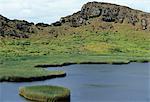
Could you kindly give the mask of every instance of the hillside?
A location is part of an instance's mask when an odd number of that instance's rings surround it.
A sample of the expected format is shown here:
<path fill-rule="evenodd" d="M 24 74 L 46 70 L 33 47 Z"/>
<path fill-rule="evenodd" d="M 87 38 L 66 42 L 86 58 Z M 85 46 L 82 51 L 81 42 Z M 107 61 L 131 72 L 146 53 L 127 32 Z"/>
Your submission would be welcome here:
<path fill-rule="evenodd" d="M 62 17 L 60 21 L 62 23 L 70 23 L 68 24 L 74 27 L 77 27 L 82 25 L 86 25 L 90 24 L 90 19 L 98 18 L 97 22 L 101 23 L 102 22 L 108 22 L 121 23 L 127 23 L 137 27 L 137 28 L 145 30 L 147 29 L 150 30 L 150 14 L 137 10 L 132 9 L 128 7 L 118 5 L 114 4 L 107 3 L 95 2 L 90 2 L 84 5 L 83 5 L 82 9 L 76 13 L 75 13 L 72 15 L 66 17 Z"/>
<path fill-rule="evenodd" d="M 10 69 L 14 68 L 14 71 L 22 70 L 32 68 L 34 73 L 34 66 L 42 64 L 61 65 L 66 62 L 73 63 L 91 62 L 96 63 L 96 62 L 117 63 L 127 63 L 133 61 L 145 62 L 150 61 L 150 14 L 141 11 L 118 5 L 114 4 L 97 2 L 89 2 L 83 6 L 81 10 L 74 14 L 69 16 L 63 17 L 58 21 L 54 23 L 50 24 L 46 24 L 40 23 L 36 24 L 25 21 L 17 20 L 10 20 L 5 17 L 1 16 L 0 17 L 0 70 L 3 70 L 0 77 L 3 76 L 3 72 L 7 72 L 6 77 L 8 73 L 9 74 L 8 70 L 12 73 Z"/>
<path fill-rule="evenodd" d="M 84 4 L 80 11 L 77 12 L 71 15 L 65 17 L 61 17 L 60 21 L 58 21 L 49 25 L 48 24 L 40 23 L 36 24 L 27 22 L 28 21 L 22 20 L 11 20 L 6 18 L 1 15 L 0 16 L 0 36 L 6 37 L 4 36 L 10 36 L 22 38 L 27 38 L 31 36 L 31 34 L 38 34 L 43 32 L 45 34 L 51 34 L 55 33 L 55 30 L 54 30 L 56 27 L 56 34 L 58 34 L 57 31 L 57 27 L 63 26 L 67 26 L 68 28 L 66 28 L 64 29 L 69 29 L 70 26 L 71 27 L 76 27 L 92 25 L 95 28 L 104 30 L 103 29 L 115 28 L 112 26 L 112 22 L 114 24 L 128 24 L 134 26 L 132 27 L 137 29 L 135 30 L 145 30 L 150 31 L 150 13 L 143 12 L 138 10 L 131 9 L 131 8 L 114 4 L 99 2 L 89 2 L 86 4 Z M 103 26 L 102 23 L 107 23 L 108 25 Z M 61 32 L 62 34 L 67 32 L 61 31 Z"/>

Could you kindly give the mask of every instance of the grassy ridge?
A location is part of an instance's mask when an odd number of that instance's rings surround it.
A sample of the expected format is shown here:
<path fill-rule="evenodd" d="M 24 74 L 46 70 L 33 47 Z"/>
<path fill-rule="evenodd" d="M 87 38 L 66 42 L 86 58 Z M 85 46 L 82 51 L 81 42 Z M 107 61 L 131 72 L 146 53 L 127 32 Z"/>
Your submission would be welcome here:
<path fill-rule="evenodd" d="M 94 24 L 83 26 L 76 28 L 69 27 L 65 25 L 58 27 L 52 28 L 54 27 L 46 28 L 49 30 L 54 30 L 58 35 L 57 37 L 43 32 L 42 34 L 36 35 L 32 35 L 32 37 L 27 39 L 19 39 L 5 38 L 1 38 L 0 43 L 0 68 L 1 72 L 5 72 L 8 74 L 1 74 L 0 73 L 1 77 L 10 75 L 12 76 L 16 76 L 16 74 L 12 74 L 11 69 L 18 70 L 14 73 L 20 73 L 21 76 L 25 69 L 28 76 L 33 75 L 38 76 L 36 75 L 41 75 L 39 69 L 33 67 L 37 65 L 56 64 L 62 64 L 67 62 L 71 63 L 94 62 L 106 62 L 110 63 L 117 62 L 124 62 L 137 61 L 141 62 L 150 61 L 150 31 L 145 31 L 139 30 L 135 27 L 127 24 L 102 23 L 93 22 Z M 103 26 L 112 26 L 115 28 L 109 29 L 101 29 L 98 27 Z M 41 72 L 47 73 L 42 70 Z M 33 72 L 36 74 L 31 73 Z M 31 68 L 31 72 L 30 71 Z"/>
<path fill-rule="evenodd" d="M 55 86 L 30 86 L 28 87 L 21 87 L 19 90 L 19 94 L 24 97 L 28 99 L 33 101 L 46 102 L 70 102 L 70 93 L 69 89 L 63 87 Z"/>
<path fill-rule="evenodd" d="M 65 35 L 61 34 L 55 38 L 48 35 L 36 35 L 31 38 L 27 39 L 17 39 L 19 40 L 6 38 L 1 38 L 0 43 L 0 55 L 7 58 L 12 57 L 10 58 L 16 57 L 29 56 L 50 55 L 76 54 L 89 55 L 113 55 L 118 54 L 116 55 L 135 56 L 150 56 L 150 50 L 149 52 L 150 47 L 149 42 L 150 44 L 150 32 L 146 31 L 137 31 L 126 27 L 126 25 L 122 26 L 123 25 L 117 25 L 121 27 L 114 29 L 116 30 L 97 30 L 95 26 L 94 28 L 95 30 L 91 30 L 91 27 L 88 26 L 83 28 L 84 27 L 74 28 L 69 28 L 72 30 L 68 31 L 62 33 L 69 33 Z M 61 27 L 60 27 L 60 29 L 65 29 Z M 127 28 L 122 28 L 125 27 Z"/>

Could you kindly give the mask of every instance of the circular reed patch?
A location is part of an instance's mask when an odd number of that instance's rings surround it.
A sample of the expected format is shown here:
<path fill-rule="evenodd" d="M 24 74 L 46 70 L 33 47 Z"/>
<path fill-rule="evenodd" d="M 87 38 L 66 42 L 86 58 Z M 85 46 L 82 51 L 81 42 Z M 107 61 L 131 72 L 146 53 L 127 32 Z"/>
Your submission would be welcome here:
<path fill-rule="evenodd" d="M 41 102 L 70 102 L 70 90 L 66 88 L 58 86 L 48 86 L 44 85 L 46 86 L 34 86 L 20 87 L 19 90 L 19 94 L 29 100 Z"/>

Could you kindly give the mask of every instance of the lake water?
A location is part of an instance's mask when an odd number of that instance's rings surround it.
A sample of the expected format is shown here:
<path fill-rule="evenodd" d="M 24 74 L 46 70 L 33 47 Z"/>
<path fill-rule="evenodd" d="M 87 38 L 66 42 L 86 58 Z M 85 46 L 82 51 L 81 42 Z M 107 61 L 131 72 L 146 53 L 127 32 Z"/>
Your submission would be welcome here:
<path fill-rule="evenodd" d="M 20 86 L 41 85 L 57 85 L 66 87 L 70 89 L 71 89 L 71 102 L 150 102 L 150 63 L 132 63 L 130 64 L 120 65 L 100 64 L 95 64 L 87 65 L 89 64 L 79 65 L 73 65 L 61 67 L 54 68 L 50 68 L 47 70 L 64 70 L 67 74 L 67 76 L 63 78 L 59 78 L 43 81 L 34 82 L 30 83 L 10 83 L 6 82 L 0 83 L 0 102 L 30 102 L 23 98 L 18 95 L 18 89 Z"/>

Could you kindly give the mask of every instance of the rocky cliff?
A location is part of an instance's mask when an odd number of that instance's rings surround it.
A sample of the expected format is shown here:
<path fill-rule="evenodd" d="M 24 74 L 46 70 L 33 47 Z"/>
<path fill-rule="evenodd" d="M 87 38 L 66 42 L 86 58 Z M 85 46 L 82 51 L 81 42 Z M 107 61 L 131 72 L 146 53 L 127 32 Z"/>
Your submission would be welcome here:
<path fill-rule="evenodd" d="M 49 34 L 53 34 L 59 30 L 60 32 L 61 30 L 62 29 L 57 27 L 61 26 L 66 25 L 70 27 L 78 27 L 88 25 L 92 24 L 90 23 L 92 22 L 88 22 L 92 20 L 100 24 L 100 23 L 104 22 L 107 23 L 111 23 L 128 24 L 132 25 L 136 27 L 141 30 L 145 30 L 150 31 L 150 13 L 143 12 L 138 10 L 131 9 L 131 8 L 114 4 L 99 2 L 89 2 L 86 4 L 84 4 L 81 10 L 71 15 L 64 17 L 61 18 L 60 21 L 58 21 L 54 23 L 51 24 L 51 26 L 47 24 L 41 23 L 36 24 L 27 22 L 28 21 L 20 20 L 11 20 L 6 18 L 1 15 L 0 16 L 0 36 L 4 37 L 8 36 L 22 38 L 26 38 L 30 37 L 31 34 L 35 34 L 40 33 L 45 34 L 45 33 Z M 108 28 L 106 27 L 105 27 L 106 29 Z M 62 32 L 60 33 L 65 33 L 63 32 Z"/>
<path fill-rule="evenodd" d="M 27 38 L 29 37 L 29 33 L 35 33 L 35 30 L 34 23 L 30 23 L 26 21 L 22 20 L 13 20 L 7 19 L 7 18 L 2 16 L 1 14 L 0 17 L 0 36 L 4 36 L 2 37 L 6 36 L 10 36 L 22 38 Z"/>
<path fill-rule="evenodd" d="M 146 29 L 150 30 L 150 14 L 137 10 L 132 9 L 128 7 L 118 5 L 114 4 L 99 2 L 90 2 L 88 3 L 83 5 L 82 9 L 76 13 L 75 13 L 72 15 L 66 17 L 62 17 L 60 21 L 61 24 L 66 23 L 73 27 L 79 27 L 79 26 L 88 24 L 88 20 L 95 18 L 99 18 L 99 23 L 104 22 L 124 23 L 128 23 L 133 25 L 134 26 L 141 26 L 139 27 L 143 30 L 147 30 Z"/>
<path fill-rule="evenodd" d="M 43 26 L 44 28 L 49 26 L 50 26 L 50 25 L 42 23 L 38 23 L 36 24 L 28 22 L 24 20 L 11 20 L 1 15 L 0 16 L 0 36 L 4 37 L 8 37 L 10 36 L 16 38 L 28 38 L 31 36 L 29 35 L 36 34 L 39 32 L 43 30 Z"/>

